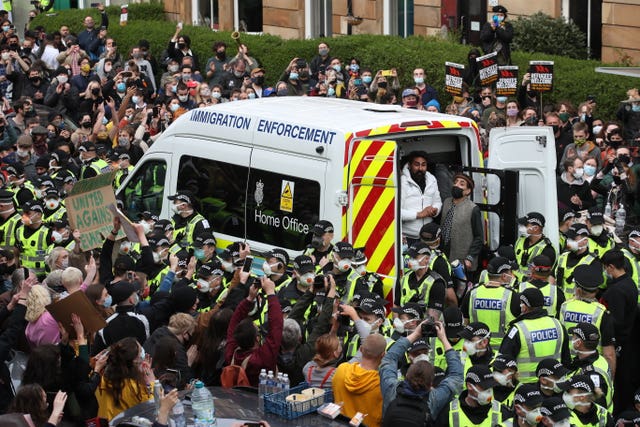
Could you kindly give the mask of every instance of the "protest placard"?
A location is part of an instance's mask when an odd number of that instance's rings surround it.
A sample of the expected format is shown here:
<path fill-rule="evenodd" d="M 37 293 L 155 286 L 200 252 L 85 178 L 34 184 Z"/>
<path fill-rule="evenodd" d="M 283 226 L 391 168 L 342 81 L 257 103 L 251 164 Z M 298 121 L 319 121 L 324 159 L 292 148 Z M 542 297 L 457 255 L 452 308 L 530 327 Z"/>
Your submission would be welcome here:
<path fill-rule="evenodd" d="M 553 73 L 554 61 L 530 61 L 529 71 L 530 75 L 530 86 L 532 91 L 545 92 L 551 91 L 553 87 Z"/>
<path fill-rule="evenodd" d="M 496 96 L 516 96 L 518 84 L 518 66 L 498 66 L 498 79 L 496 85 Z"/>
<path fill-rule="evenodd" d="M 481 82 L 481 86 L 488 86 L 494 83 L 498 78 L 497 52 L 492 52 L 492 53 L 476 58 L 476 63 L 477 61 L 479 71 L 479 75 Z"/>
<path fill-rule="evenodd" d="M 450 62 L 445 62 L 445 91 L 455 96 L 460 96 L 462 93 L 463 79 L 464 65 Z"/>
<path fill-rule="evenodd" d="M 77 291 L 56 302 L 46 306 L 47 311 L 51 314 L 56 321 L 62 324 L 68 333 L 71 339 L 76 339 L 75 331 L 71 324 L 71 315 L 75 314 L 81 319 L 85 332 L 93 333 L 98 331 L 106 326 L 106 322 L 96 308 L 92 304 L 83 291 Z"/>
<path fill-rule="evenodd" d="M 69 222 L 72 229 L 78 229 L 81 233 L 81 247 L 84 251 L 103 246 L 104 238 L 111 230 L 113 226 L 113 216 L 108 206 L 116 204 L 112 183 L 116 172 L 111 172 L 88 179 L 78 181 L 65 201 Z"/>

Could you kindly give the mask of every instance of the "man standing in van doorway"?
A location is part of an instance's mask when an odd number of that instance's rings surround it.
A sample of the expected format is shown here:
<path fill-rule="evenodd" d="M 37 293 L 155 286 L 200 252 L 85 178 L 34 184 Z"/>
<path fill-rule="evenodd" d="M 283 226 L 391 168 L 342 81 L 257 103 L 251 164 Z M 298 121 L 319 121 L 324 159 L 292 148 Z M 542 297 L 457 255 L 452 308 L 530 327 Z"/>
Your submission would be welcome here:
<path fill-rule="evenodd" d="M 441 225 L 442 229 L 443 249 L 449 260 L 463 260 L 467 271 L 476 271 L 478 264 L 478 257 L 481 251 L 483 243 L 483 233 L 481 213 L 479 207 L 468 198 L 474 188 L 474 181 L 467 175 L 460 173 L 453 178 L 452 196 L 445 200 L 442 210 Z"/>
<path fill-rule="evenodd" d="M 194 196 L 191 192 L 182 190 L 167 198 L 172 202 L 170 207 L 174 214 L 171 219 L 173 223 L 175 240 L 182 247 L 188 249 L 192 249 L 194 243 L 195 237 L 201 234 L 205 231 L 212 231 L 207 219 L 206 219 L 199 213 L 195 211 L 194 205 L 196 201 Z"/>
<path fill-rule="evenodd" d="M 420 240 L 420 230 L 423 225 L 431 222 L 440 212 L 442 204 L 436 178 L 427 171 L 427 153 L 423 151 L 413 151 L 406 156 L 402 169 L 401 186 L 401 201 L 402 231 L 409 247 Z"/>
<path fill-rule="evenodd" d="M 334 228 L 332 223 L 326 220 L 320 220 L 314 226 L 312 230 L 313 236 L 310 244 L 303 254 L 311 257 L 317 267 L 323 258 L 327 257 L 333 250 L 333 246 L 332 242 L 334 235 Z"/>

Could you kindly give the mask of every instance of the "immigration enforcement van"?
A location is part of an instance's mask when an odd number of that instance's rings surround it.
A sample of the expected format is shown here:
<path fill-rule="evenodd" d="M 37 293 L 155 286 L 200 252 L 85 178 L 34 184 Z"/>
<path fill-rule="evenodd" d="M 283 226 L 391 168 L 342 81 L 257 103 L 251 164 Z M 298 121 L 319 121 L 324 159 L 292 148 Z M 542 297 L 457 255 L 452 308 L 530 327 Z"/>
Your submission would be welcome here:
<path fill-rule="evenodd" d="M 411 151 L 424 149 L 429 155 L 429 170 L 436 176 L 443 199 L 450 195 L 453 174 L 461 170 L 472 175 L 476 185 L 472 198 L 483 210 L 486 243 L 493 250 L 501 243 L 514 243 L 517 217 L 530 211 L 541 211 L 547 219 L 546 233 L 557 247 L 557 211 L 554 137 L 550 127 L 524 127 L 495 129 L 491 132 L 489 169 L 485 168 L 478 128 L 474 121 L 462 117 L 412 110 L 394 106 L 312 97 L 278 97 L 240 102 L 230 102 L 190 111 L 178 118 L 148 150 L 118 191 L 129 217 L 135 221 L 139 212 L 147 210 L 164 218 L 171 218 L 169 196 L 180 190 L 190 190 L 200 200 L 199 212 L 209 220 L 221 248 L 233 241 L 245 240 L 259 253 L 274 247 L 286 248 L 293 257 L 303 251 L 310 241 L 310 230 L 319 219 L 330 220 L 336 227 L 335 238 L 349 241 L 356 247 L 365 247 L 369 269 L 387 278 L 387 290 L 402 271 L 401 243 L 402 238 L 400 178 L 400 159 Z"/>

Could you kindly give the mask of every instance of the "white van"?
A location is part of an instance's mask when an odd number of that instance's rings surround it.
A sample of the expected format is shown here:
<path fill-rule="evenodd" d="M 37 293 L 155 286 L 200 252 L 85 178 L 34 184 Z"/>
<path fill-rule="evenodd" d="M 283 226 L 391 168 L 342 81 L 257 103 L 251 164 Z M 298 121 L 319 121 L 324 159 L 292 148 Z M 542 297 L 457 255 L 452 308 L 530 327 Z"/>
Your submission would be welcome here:
<path fill-rule="evenodd" d="M 492 250 L 502 243 L 514 243 L 517 217 L 533 210 L 543 213 L 547 220 L 546 233 L 557 247 L 557 213 L 554 136 L 549 127 L 525 127 L 497 129 L 491 132 L 490 153 L 490 170 L 484 168 L 478 129 L 474 121 L 461 117 L 416 111 L 395 106 L 311 97 L 279 97 L 239 102 L 231 102 L 191 111 L 178 118 L 151 147 L 118 191 L 130 218 L 136 219 L 139 211 L 149 210 L 163 218 L 171 217 L 167 197 L 181 190 L 189 190 L 196 194 L 202 205 L 199 211 L 210 221 L 221 248 L 231 241 L 246 240 L 257 253 L 276 247 L 287 248 L 292 256 L 300 253 L 310 241 L 310 230 L 319 219 L 330 220 L 336 228 L 336 238 L 351 242 L 356 247 L 366 247 L 369 269 L 387 278 L 387 291 L 402 269 L 400 203 L 400 158 L 411 151 L 424 149 L 429 155 L 429 169 L 438 179 L 443 201 L 449 195 L 453 173 L 460 169 L 472 174 L 477 186 L 472 198 L 485 212 L 486 242 Z"/>

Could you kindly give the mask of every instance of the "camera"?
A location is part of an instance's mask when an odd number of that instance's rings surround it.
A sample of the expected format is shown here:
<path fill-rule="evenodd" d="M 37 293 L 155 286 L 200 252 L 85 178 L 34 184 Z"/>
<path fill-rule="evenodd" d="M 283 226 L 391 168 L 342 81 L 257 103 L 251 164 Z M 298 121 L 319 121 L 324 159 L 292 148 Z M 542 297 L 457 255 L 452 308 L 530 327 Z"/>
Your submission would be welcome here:
<path fill-rule="evenodd" d="M 307 67 L 307 64 L 305 60 L 304 59 L 301 59 L 297 60 L 296 64 L 298 68 L 298 69 L 302 69 Z"/>
<path fill-rule="evenodd" d="M 325 281 L 325 275 L 323 274 L 320 274 L 316 275 L 314 280 L 313 287 L 314 290 L 324 290 L 325 288 L 325 284 L 324 279 Z"/>
<path fill-rule="evenodd" d="M 421 323 L 421 333 L 423 337 L 427 338 L 436 337 L 437 333 L 435 325 L 435 321 L 432 317 L 428 317 L 425 321 Z"/>

